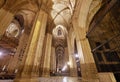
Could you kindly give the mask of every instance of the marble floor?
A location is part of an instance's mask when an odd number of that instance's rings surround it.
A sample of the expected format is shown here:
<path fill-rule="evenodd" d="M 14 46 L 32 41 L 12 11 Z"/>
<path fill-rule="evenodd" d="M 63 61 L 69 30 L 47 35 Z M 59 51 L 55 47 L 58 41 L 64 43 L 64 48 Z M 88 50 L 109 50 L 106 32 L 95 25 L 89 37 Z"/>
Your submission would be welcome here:
<path fill-rule="evenodd" d="M 41 79 L 40 77 L 40 82 L 80 82 L 80 78 L 76 77 L 52 77 L 48 78 L 42 77 Z"/>
<path fill-rule="evenodd" d="M 81 79 L 77 77 L 41 77 L 39 78 L 40 82 L 81 82 Z M 13 80 L 0 80 L 0 82 L 13 82 Z"/>

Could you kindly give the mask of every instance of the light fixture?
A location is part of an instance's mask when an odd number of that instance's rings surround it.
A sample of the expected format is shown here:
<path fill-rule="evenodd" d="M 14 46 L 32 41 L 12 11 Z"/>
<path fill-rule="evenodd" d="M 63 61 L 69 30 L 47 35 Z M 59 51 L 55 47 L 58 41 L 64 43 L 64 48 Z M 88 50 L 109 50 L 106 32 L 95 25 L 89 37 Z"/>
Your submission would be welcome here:
<path fill-rule="evenodd" d="M 23 28 L 22 33 L 24 33 L 24 29 Z"/>
<path fill-rule="evenodd" d="M 78 58 L 80 56 L 77 54 L 75 54 L 75 57 Z"/>
<path fill-rule="evenodd" d="M 2 71 L 4 71 L 6 67 L 6 65 L 4 65 L 2 69 Z"/>
<path fill-rule="evenodd" d="M 15 73 L 19 72 L 18 71 L 18 69 L 15 69 Z"/>
<path fill-rule="evenodd" d="M 68 65 L 70 65 L 70 62 L 67 62 Z"/>
<path fill-rule="evenodd" d="M 62 70 L 63 71 L 65 71 L 67 67 L 67 65 L 65 65 Z"/>
<path fill-rule="evenodd" d="M 76 60 L 76 62 L 79 62 L 79 60 Z"/>
<path fill-rule="evenodd" d="M 4 53 L 0 52 L 0 56 L 2 56 L 2 54 Z"/>

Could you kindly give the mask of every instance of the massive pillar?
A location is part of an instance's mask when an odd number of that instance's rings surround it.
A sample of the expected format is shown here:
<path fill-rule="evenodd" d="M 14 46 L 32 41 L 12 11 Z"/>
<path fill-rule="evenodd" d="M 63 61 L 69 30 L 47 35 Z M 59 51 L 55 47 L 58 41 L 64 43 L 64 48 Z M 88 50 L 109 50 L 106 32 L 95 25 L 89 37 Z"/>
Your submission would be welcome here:
<path fill-rule="evenodd" d="M 99 78 L 101 80 L 101 77 L 99 76 L 98 75 L 97 69 L 95 63 L 93 56 L 93 54 L 91 52 L 90 46 L 87 38 L 86 37 L 86 33 L 88 29 L 87 20 L 88 20 L 89 12 L 91 4 L 92 1 L 95 1 L 93 0 L 78 0 L 78 3 L 75 10 L 77 11 L 75 13 L 74 11 L 73 20 L 72 18 L 73 27 L 75 32 L 76 38 L 77 47 L 80 61 L 81 73 L 83 82 L 87 81 L 88 82 L 99 82 Z M 103 80 L 101 81 L 102 82 L 103 82 Z M 106 77 L 105 79 L 107 79 Z"/>
<path fill-rule="evenodd" d="M 80 0 L 79 2 L 78 0 L 78 5 L 75 10 L 78 12 L 74 12 L 74 15 L 72 20 L 73 26 L 73 28 L 75 32 L 74 32 L 76 36 L 76 40 L 78 53 L 80 61 L 80 65 L 82 78 L 83 82 L 85 81 L 92 82 L 99 82 L 98 78 L 98 74 L 97 70 L 93 56 L 93 54 L 91 52 L 90 46 L 87 38 L 86 37 L 86 32 L 87 28 L 86 25 L 87 27 L 86 23 L 89 10 L 89 8 L 91 4 L 92 0 L 86 1 L 88 0 Z"/>
<path fill-rule="evenodd" d="M 83 80 L 97 79 L 98 78 L 97 75 L 97 69 L 94 61 L 93 56 L 91 52 L 87 38 L 84 38 L 86 39 L 79 41 L 80 40 L 75 41 L 77 42 L 78 53 L 80 57 L 80 62 L 81 66 L 80 64 L 81 68 L 81 72 Z"/>
<path fill-rule="evenodd" d="M 69 66 L 70 66 L 70 76 L 77 76 L 77 66 L 76 66 L 76 62 L 74 57 L 74 41 L 71 41 L 72 39 L 71 38 L 74 38 L 69 36 L 67 37 L 67 44 L 68 44 L 68 54 L 69 54 Z M 73 39 L 74 40 L 74 39 Z"/>
<path fill-rule="evenodd" d="M 44 56 L 45 55 L 44 57 L 43 68 L 42 76 L 50 76 L 50 61 L 51 49 L 52 39 L 52 35 L 50 34 L 45 35 L 47 36 L 46 43 L 45 52 Z"/>
<path fill-rule="evenodd" d="M 1 37 L 4 33 L 9 25 L 13 19 L 14 13 L 9 11 L 10 10 L 6 10 L 2 8 L 0 10 L 0 39 Z"/>
<path fill-rule="evenodd" d="M 76 38 L 77 47 L 80 61 L 81 73 L 83 82 L 84 81 L 95 82 L 99 82 L 98 77 L 97 70 L 93 56 L 93 53 L 92 55 L 90 47 L 87 37 L 86 39 L 86 35 L 85 28 L 81 28 L 76 26 L 77 27 L 73 27 L 75 28 Z"/>
<path fill-rule="evenodd" d="M 51 60 L 50 64 L 51 62 L 50 66 L 51 65 L 50 69 L 51 67 L 51 72 L 54 74 L 56 71 L 56 56 L 55 51 L 55 47 L 52 47 L 51 52 L 51 59 L 50 62 Z"/>
<path fill-rule="evenodd" d="M 41 11 L 37 13 L 36 20 L 35 19 L 34 24 L 32 28 L 34 28 L 31 33 L 32 33 L 30 37 L 31 39 L 30 38 L 30 43 L 28 44 L 29 48 L 27 49 L 26 50 L 24 55 L 26 55 L 26 58 L 25 63 L 22 70 L 20 70 L 21 76 L 16 78 L 14 81 L 15 82 L 28 82 L 26 81 L 33 82 L 39 82 L 38 75 L 39 77 L 39 68 L 40 62 L 42 51 L 43 43 L 46 29 L 47 17 L 47 15 L 44 11 L 40 10 Z"/>
<path fill-rule="evenodd" d="M 97 71 L 97 70 L 93 56 L 93 54 L 92 54 L 88 39 L 86 37 L 86 29 L 82 27 L 79 27 L 74 21 L 74 28 L 76 36 L 76 40 L 78 53 L 80 61 L 80 66 L 81 70 L 82 80 L 84 82 L 103 82 L 103 81 L 107 82 L 105 81 L 110 82 L 116 82 L 114 77 L 112 73 L 101 73 L 99 74 Z M 104 74 L 105 78 L 102 76 Z"/>
<path fill-rule="evenodd" d="M 40 60 L 42 55 L 42 51 L 44 40 L 46 30 L 47 18 L 47 13 L 43 11 L 40 11 L 40 13 L 38 17 L 38 20 L 41 22 L 37 24 L 40 24 L 39 30 L 40 28 L 39 33 L 37 36 L 38 36 L 38 41 L 36 47 L 36 49 L 35 52 L 36 50 L 35 55 L 36 53 L 35 57 L 32 71 L 32 75 L 34 76 L 38 76 L 39 74 L 39 66 L 40 68 L 39 64 L 40 66 Z M 34 40 L 34 37 L 33 38 Z"/>

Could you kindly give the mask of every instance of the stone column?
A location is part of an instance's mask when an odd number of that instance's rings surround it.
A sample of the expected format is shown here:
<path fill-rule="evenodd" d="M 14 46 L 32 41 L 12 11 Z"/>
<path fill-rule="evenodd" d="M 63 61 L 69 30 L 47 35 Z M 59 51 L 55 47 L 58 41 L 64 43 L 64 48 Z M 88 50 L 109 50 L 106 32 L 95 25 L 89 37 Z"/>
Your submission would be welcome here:
<path fill-rule="evenodd" d="M 51 72 L 54 73 L 56 72 L 56 58 L 55 49 L 56 48 L 52 47 L 51 52 L 51 58 L 50 62 L 51 60 L 50 64 L 51 62 L 51 66 L 50 69 L 51 67 Z"/>
<path fill-rule="evenodd" d="M 46 28 L 47 19 L 47 15 L 44 11 L 40 10 L 41 11 L 37 13 L 36 19 L 34 24 L 32 28 L 34 28 L 32 33 L 30 37 L 32 39 L 30 39 L 29 48 L 25 50 L 27 50 L 24 55 L 26 55 L 26 58 L 25 63 L 22 70 L 21 69 L 22 74 L 21 72 L 21 76 L 19 79 L 19 77 L 14 80 L 14 82 L 29 82 L 27 81 L 32 82 L 39 82 L 39 78 L 38 80 L 39 74 L 39 70 L 40 60 L 42 52 L 43 42 L 45 34 Z"/>
<path fill-rule="evenodd" d="M 15 54 L 11 62 L 9 63 L 8 68 L 8 72 L 11 73 L 15 73 L 15 70 L 18 70 L 18 63 L 22 61 L 23 55 L 27 44 L 29 35 L 25 33 L 23 33 L 19 41 L 19 45 L 18 46 Z"/>
<path fill-rule="evenodd" d="M 2 8 L 0 10 L 0 39 L 2 35 L 3 35 L 7 28 L 10 24 L 14 17 L 13 18 L 14 14 L 14 13 L 9 12 L 9 11 Z"/>
<path fill-rule="evenodd" d="M 64 49 L 64 61 L 66 66 L 67 66 L 65 70 L 62 70 L 62 71 L 67 73 L 67 75 L 68 75 L 70 71 L 70 67 L 69 63 L 70 65 L 69 60 L 69 53 L 68 55 L 69 51 L 68 53 L 68 48 L 67 45 Z M 66 41 L 67 41 L 67 40 L 66 39 Z M 66 42 L 66 44 L 67 44 L 67 43 Z M 63 66 L 63 68 L 64 68 L 64 67 Z"/>
<path fill-rule="evenodd" d="M 77 47 L 80 60 L 80 65 L 81 69 L 82 79 L 84 81 L 95 82 L 99 82 L 98 79 L 97 69 L 95 63 L 93 56 L 93 54 L 91 52 L 90 46 L 87 38 L 86 38 L 84 33 L 82 31 L 84 30 L 81 29 L 81 32 L 79 29 L 80 33 L 79 31 L 80 34 L 79 37 L 76 38 Z"/>
<path fill-rule="evenodd" d="M 50 76 L 50 60 L 51 50 L 52 36 L 51 34 L 48 34 L 46 35 L 47 37 L 46 41 L 45 54 L 43 67 L 43 71 L 42 76 Z"/>
<path fill-rule="evenodd" d="M 92 52 L 91 54 L 91 49 L 87 38 L 86 37 L 86 28 L 84 27 L 80 27 L 78 26 L 78 22 L 75 22 L 74 20 L 73 24 L 74 32 L 76 36 L 76 40 L 78 53 L 80 61 L 81 73 L 83 82 L 85 81 L 94 82 L 99 82 L 98 78 L 98 74 L 97 70 L 93 56 Z"/>
<path fill-rule="evenodd" d="M 44 62 L 45 57 L 44 59 L 45 55 L 45 51 L 46 45 L 47 39 L 46 41 L 47 37 L 48 36 L 45 36 L 43 44 L 42 52 L 41 61 L 40 59 L 41 64 L 40 62 L 39 74 L 41 78 L 43 70 Z"/>
<path fill-rule="evenodd" d="M 40 62 L 42 54 L 42 50 L 45 36 L 46 29 L 47 19 L 47 13 L 43 11 L 40 11 L 39 17 L 38 18 L 41 23 L 39 24 L 41 24 L 39 28 L 40 30 L 38 36 L 38 41 L 36 47 L 37 47 L 36 50 L 35 54 L 37 54 L 35 56 L 34 63 L 33 66 L 34 64 L 32 71 L 32 76 L 38 76 L 39 74 L 39 69 L 40 65 L 39 67 L 40 63 Z M 33 38 L 34 40 L 34 37 Z"/>
<path fill-rule="evenodd" d="M 72 44 L 72 42 L 69 36 L 67 38 L 68 49 L 69 59 L 70 72 L 70 76 L 77 76 L 77 69 L 76 62 L 74 56 L 74 40 Z M 71 36 L 71 38 L 72 38 L 72 37 Z"/>

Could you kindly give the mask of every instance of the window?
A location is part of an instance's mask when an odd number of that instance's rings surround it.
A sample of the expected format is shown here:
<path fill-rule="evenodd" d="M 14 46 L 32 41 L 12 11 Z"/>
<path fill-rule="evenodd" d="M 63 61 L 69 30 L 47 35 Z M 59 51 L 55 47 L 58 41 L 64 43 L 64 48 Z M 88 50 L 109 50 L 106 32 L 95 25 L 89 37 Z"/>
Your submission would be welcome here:
<path fill-rule="evenodd" d="M 58 31 L 58 36 L 62 35 L 62 33 L 60 29 Z"/>
<path fill-rule="evenodd" d="M 103 59 L 101 55 L 101 53 L 97 52 L 96 51 L 96 55 L 98 59 L 98 61 L 103 61 Z"/>
<path fill-rule="evenodd" d="M 112 61 L 119 62 L 120 60 L 118 55 L 116 51 L 111 51 L 113 52 L 104 52 L 105 58 L 106 56 L 107 61 L 112 62 Z"/>
<path fill-rule="evenodd" d="M 107 43 L 104 45 L 106 49 L 110 49 L 110 47 L 109 43 Z"/>
<path fill-rule="evenodd" d="M 6 31 L 6 35 L 9 37 L 18 37 L 20 32 L 19 28 L 15 23 L 11 23 L 8 27 Z"/>

